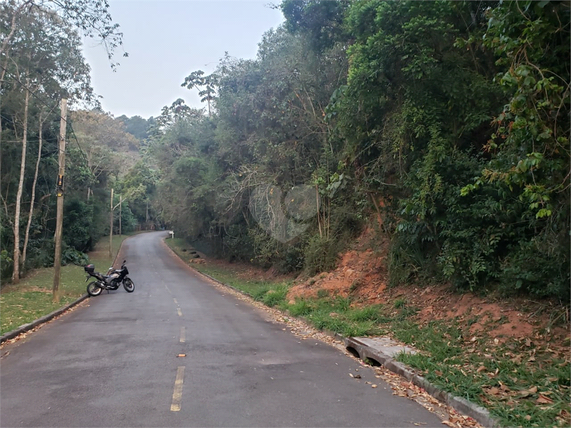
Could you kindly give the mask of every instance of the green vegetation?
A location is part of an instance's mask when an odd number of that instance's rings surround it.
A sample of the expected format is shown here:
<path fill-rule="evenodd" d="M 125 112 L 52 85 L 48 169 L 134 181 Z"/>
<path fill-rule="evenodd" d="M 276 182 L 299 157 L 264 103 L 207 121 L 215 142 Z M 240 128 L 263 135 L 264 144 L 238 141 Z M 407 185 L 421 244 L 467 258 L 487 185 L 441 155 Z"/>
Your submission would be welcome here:
<path fill-rule="evenodd" d="M 405 321 L 400 323 L 391 323 L 391 329 L 396 337 L 407 344 L 412 344 L 424 353 L 414 355 L 402 353 L 398 359 L 410 366 L 419 369 L 429 381 L 447 391 L 488 408 L 501 422 L 503 426 L 569 426 L 569 404 L 570 364 L 565 355 L 546 352 L 536 354 L 537 349 L 522 343 L 513 342 L 505 345 L 492 346 L 471 342 L 455 327 L 442 322 L 433 322 L 423 328 L 412 322 Z"/>
<path fill-rule="evenodd" d="M 205 109 L 190 108 L 180 99 L 165 107 L 157 118 L 114 118 L 97 109 L 70 111 L 68 133 L 72 139 L 67 155 L 64 241 L 69 261 L 88 251 L 107 230 L 111 189 L 115 189 L 113 228 L 125 233 L 139 226 L 167 225 L 190 242 L 201 241 L 213 255 L 252 264 L 284 273 L 305 271 L 310 276 L 335 267 L 339 255 L 361 231 L 375 222 L 390 241 L 388 269 L 391 284 L 451 282 L 457 289 L 569 300 L 570 264 L 569 130 L 570 34 L 569 2 L 555 1 L 360 1 L 282 0 L 283 25 L 264 34 L 255 59 L 222 58 L 214 74 L 192 69 L 180 85 L 200 95 Z M 2 5 L 0 33 L 4 35 L 0 135 L 2 141 L 0 190 L 5 213 L 0 220 L 2 280 L 51 263 L 54 224 L 58 115 L 56 101 L 65 96 L 97 105 L 79 47 L 78 28 L 110 42 L 113 49 L 121 42 L 104 5 L 87 0 L 94 7 L 72 12 L 73 20 L 59 19 L 50 2 L 27 9 L 12 1 Z M 36 42 L 50 36 L 50 52 L 44 52 Z"/>
<path fill-rule="evenodd" d="M 194 70 L 182 85 L 201 92 L 210 113 L 189 108 L 180 100 L 165 108 L 146 144 L 157 173 L 156 210 L 184 238 L 209 242 L 211 254 L 284 272 L 318 273 L 335 267 L 339 254 L 370 221 L 382 220 L 382 233 L 390 238 L 389 275 L 391 284 L 449 282 L 459 289 L 487 293 L 495 289 L 506 295 L 523 294 L 569 300 L 569 121 L 569 4 L 565 2 L 355 1 L 284 0 L 280 6 L 286 19 L 284 26 L 266 34 L 253 61 L 224 58 L 211 76 Z"/>
<path fill-rule="evenodd" d="M 23 278 L 17 286 L 5 286 L 0 293 L 0 335 L 10 331 L 20 326 L 29 323 L 58 309 L 76 300 L 86 292 L 85 273 L 82 266 L 74 265 L 68 265 L 61 268 L 60 297 L 60 303 L 54 303 L 52 296 L 53 281 L 54 273 L 53 268 L 42 268 L 34 270 L 28 277 Z M 96 270 L 105 273 L 113 261 L 108 255 L 108 239 L 103 239 L 96 246 L 95 251 L 89 254 L 89 263 L 95 264 Z M 113 236 L 113 254 L 117 254 L 122 242 L 127 236 L 117 236 Z"/>
<path fill-rule="evenodd" d="M 122 42 L 122 34 L 112 21 L 107 3 L 96 0 L 86 0 L 81 2 L 59 2 L 11 1 L 0 4 L 0 93 L 0 197 L 3 209 L 0 219 L 0 236 L 1 258 L 0 279 L 4 287 L 10 278 L 13 285 L 32 270 L 53 265 L 55 219 L 56 215 L 56 182 L 59 171 L 60 100 L 67 99 L 70 106 L 82 105 L 90 111 L 69 111 L 66 117 L 66 167 L 63 180 L 64 208 L 62 263 L 81 263 L 85 255 L 102 236 L 109 233 L 109 195 L 111 186 L 121 190 L 122 200 L 130 193 L 118 182 L 138 147 L 137 138 L 125 132 L 123 122 L 101 112 L 90 82 L 89 70 L 82 53 L 82 37 L 96 38 L 105 46 L 112 67 L 113 52 Z M 126 232 L 133 231 L 136 224 L 128 202 L 123 202 L 116 212 L 117 229 Z"/>

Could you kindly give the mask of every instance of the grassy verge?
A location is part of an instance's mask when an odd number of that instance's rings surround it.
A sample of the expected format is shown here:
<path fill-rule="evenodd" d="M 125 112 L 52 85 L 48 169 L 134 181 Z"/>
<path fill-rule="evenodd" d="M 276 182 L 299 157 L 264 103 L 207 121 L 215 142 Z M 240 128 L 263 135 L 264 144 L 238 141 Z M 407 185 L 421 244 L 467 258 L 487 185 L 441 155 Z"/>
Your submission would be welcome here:
<path fill-rule="evenodd" d="M 457 396 L 465 398 L 486 408 L 505 426 L 540 427 L 570 426 L 571 414 L 569 401 L 570 387 L 570 370 L 569 353 L 536 344 L 532 340 L 497 342 L 491 338 L 471 336 L 454 322 L 432 321 L 425 325 L 420 325 L 415 317 L 417 310 L 401 298 L 385 305 L 361 306 L 357 307 L 351 300 L 327 295 L 326 290 L 320 290 L 316 299 L 297 299 L 293 303 L 288 301 L 287 292 L 291 284 L 286 282 L 256 281 L 241 278 L 232 267 L 206 264 L 191 264 L 196 269 L 247 293 L 253 298 L 270 306 L 276 306 L 294 316 L 302 317 L 319 329 L 340 333 L 345 336 L 355 336 L 388 334 L 420 351 L 417 355 L 404 354 L 399 356 L 399 360 L 416 369 L 432 383 Z M 166 243 L 184 260 L 188 260 L 190 247 L 181 239 L 166 239 Z"/>
<path fill-rule="evenodd" d="M 421 371 L 423 376 L 446 391 L 487 408 L 505 426 L 547 427 L 569 426 L 571 413 L 569 404 L 570 366 L 567 354 L 549 348 L 536 346 L 531 340 L 523 341 L 491 342 L 484 337 L 468 336 L 454 323 L 431 322 L 422 327 L 409 318 L 401 320 L 392 320 L 386 325 L 396 338 L 419 349 L 421 353 L 415 355 L 403 354 L 397 359 Z"/>
<path fill-rule="evenodd" d="M 26 277 L 21 279 L 19 285 L 9 285 L 3 288 L 0 294 L 0 335 L 13 330 L 21 325 L 29 323 L 62 307 L 74 301 L 86 292 L 85 274 L 82 266 L 69 265 L 62 267 L 59 290 L 60 294 L 60 303 L 53 302 L 52 294 L 54 274 L 54 268 L 44 268 L 33 271 Z M 98 271 L 106 272 L 113 261 L 108 255 L 108 239 L 103 238 L 93 252 L 89 253 L 89 262 L 95 264 Z M 122 242 L 127 236 L 113 236 L 113 254 L 116 255 Z"/>

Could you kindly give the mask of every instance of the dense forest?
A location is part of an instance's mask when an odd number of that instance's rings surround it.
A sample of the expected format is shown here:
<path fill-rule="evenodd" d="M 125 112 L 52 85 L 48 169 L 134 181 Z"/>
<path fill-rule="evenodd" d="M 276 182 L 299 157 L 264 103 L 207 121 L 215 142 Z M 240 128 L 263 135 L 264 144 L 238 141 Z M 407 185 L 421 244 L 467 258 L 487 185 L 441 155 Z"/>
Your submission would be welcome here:
<path fill-rule="evenodd" d="M 66 262 L 78 261 L 109 228 L 110 194 L 112 187 L 120 205 L 123 232 L 145 225 L 168 226 L 209 254 L 280 271 L 313 274 L 333 268 L 339 256 L 365 228 L 375 228 L 388 244 L 390 283 L 447 282 L 462 290 L 523 294 L 569 301 L 570 263 L 570 104 L 570 3 L 566 1 L 347 1 L 285 0 L 279 5 L 286 23 L 264 34 L 255 59 L 222 58 L 214 74 L 192 69 L 181 85 L 200 94 L 205 108 L 193 109 L 180 99 L 165 107 L 157 118 L 115 118 L 99 109 L 89 82 L 89 69 L 80 52 L 79 26 L 62 19 L 58 11 L 34 7 L 19 11 L 15 2 L 3 3 L 0 19 L 3 40 L 0 60 L 2 277 L 15 280 L 29 269 L 52 263 L 60 98 L 72 99 L 68 133 L 64 234 Z"/>

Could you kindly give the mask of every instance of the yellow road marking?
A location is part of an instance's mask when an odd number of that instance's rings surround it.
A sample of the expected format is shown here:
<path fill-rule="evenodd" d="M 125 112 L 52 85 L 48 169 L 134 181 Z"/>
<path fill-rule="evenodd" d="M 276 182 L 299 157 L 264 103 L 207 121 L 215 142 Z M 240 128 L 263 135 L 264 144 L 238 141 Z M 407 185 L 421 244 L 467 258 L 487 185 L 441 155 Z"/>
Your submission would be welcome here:
<path fill-rule="evenodd" d="M 181 327 L 180 334 L 180 343 L 184 343 L 185 341 L 185 327 Z"/>
<path fill-rule="evenodd" d="M 166 284 L 167 283 L 163 283 L 163 285 L 164 285 L 166 289 L 169 293 L 169 294 L 173 295 L 172 294 L 170 290 Z"/>
<path fill-rule="evenodd" d="M 179 316 L 182 316 L 182 313 L 180 308 L 177 308 L 177 312 Z"/>
<path fill-rule="evenodd" d="M 178 366 L 177 373 L 175 381 L 174 390 L 172 398 L 171 411 L 175 412 L 180 411 L 181 407 L 182 394 L 183 386 L 184 372 L 185 366 Z"/>
<path fill-rule="evenodd" d="M 173 297 L 174 303 L 178 305 L 178 303 L 175 297 L 174 299 Z"/>

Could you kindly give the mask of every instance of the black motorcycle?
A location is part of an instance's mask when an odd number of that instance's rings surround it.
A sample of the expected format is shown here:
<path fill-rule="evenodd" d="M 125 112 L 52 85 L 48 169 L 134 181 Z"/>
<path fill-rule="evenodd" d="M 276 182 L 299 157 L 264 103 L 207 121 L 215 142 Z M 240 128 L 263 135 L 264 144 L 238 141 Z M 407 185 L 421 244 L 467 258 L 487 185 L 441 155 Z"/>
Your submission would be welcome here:
<path fill-rule="evenodd" d="M 124 288 L 129 293 L 134 291 L 135 287 L 134 282 L 126 276 L 130 273 L 129 272 L 126 266 L 126 260 L 124 260 L 120 269 L 114 269 L 111 267 L 105 276 L 95 271 L 95 267 L 92 263 L 84 267 L 84 269 L 87 274 L 86 282 L 92 277 L 96 278 L 96 280 L 89 283 L 87 287 L 87 291 L 90 296 L 98 296 L 104 290 L 117 290 L 122 283 Z"/>

